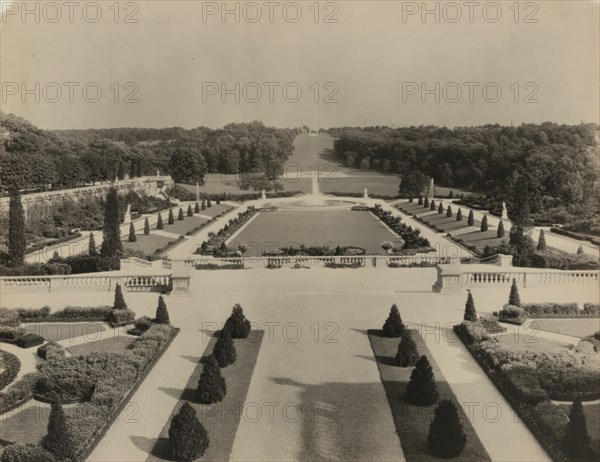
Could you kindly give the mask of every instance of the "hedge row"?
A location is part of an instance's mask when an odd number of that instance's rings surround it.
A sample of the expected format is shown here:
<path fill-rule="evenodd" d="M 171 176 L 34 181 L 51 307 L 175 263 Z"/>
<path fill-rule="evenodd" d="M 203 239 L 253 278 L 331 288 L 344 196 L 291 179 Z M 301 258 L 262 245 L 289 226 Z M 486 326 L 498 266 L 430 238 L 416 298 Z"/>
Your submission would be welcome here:
<path fill-rule="evenodd" d="M 21 368 L 21 363 L 19 359 L 13 354 L 6 351 L 0 351 L 0 356 L 4 369 L 0 374 L 0 390 L 2 390 L 8 385 L 12 383 L 17 376 Z"/>
<path fill-rule="evenodd" d="M 48 241 L 38 243 L 32 245 L 27 248 L 27 254 L 32 253 L 45 248 L 48 247 L 54 246 L 77 239 L 82 237 L 81 231 L 76 233 L 72 234 L 55 239 Z"/>
<path fill-rule="evenodd" d="M 562 228 L 552 227 L 551 226 L 550 231 L 559 234 L 564 235 L 571 238 L 582 241 L 587 241 L 600 246 L 600 239 L 590 236 L 582 235 Z"/>

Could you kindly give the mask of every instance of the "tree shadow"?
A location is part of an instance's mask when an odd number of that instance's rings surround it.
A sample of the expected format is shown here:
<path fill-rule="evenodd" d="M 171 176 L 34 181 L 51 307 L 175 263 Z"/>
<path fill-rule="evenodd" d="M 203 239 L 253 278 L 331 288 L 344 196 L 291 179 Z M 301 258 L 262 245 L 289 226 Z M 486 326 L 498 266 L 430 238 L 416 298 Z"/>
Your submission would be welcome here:
<path fill-rule="evenodd" d="M 173 388 L 169 387 L 159 387 L 159 390 L 163 391 L 166 394 L 170 396 L 179 400 L 195 401 L 195 390 L 190 388 L 182 389 Z"/>
<path fill-rule="evenodd" d="M 197 363 L 202 360 L 202 357 L 200 356 L 182 355 L 181 356 L 181 357 L 193 363 Z"/>
<path fill-rule="evenodd" d="M 395 357 L 386 356 L 380 355 L 375 356 L 363 355 L 354 355 L 354 356 L 373 361 L 388 366 L 396 366 L 395 359 Z"/>
<path fill-rule="evenodd" d="M 150 438 L 139 436 L 130 436 L 130 439 L 137 448 L 149 454 L 148 460 L 151 461 L 162 460 L 175 461 L 176 459 L 171 454 L 169 442 L 168 438 L 161 437 L 157 439 Z"/>

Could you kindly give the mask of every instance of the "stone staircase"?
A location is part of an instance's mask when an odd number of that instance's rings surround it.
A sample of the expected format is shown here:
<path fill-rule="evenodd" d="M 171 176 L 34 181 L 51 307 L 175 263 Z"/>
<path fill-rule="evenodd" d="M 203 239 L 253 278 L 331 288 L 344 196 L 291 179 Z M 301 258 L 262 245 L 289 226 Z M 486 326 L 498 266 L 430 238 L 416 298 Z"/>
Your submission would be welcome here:
<path fill-rule="evenodd" d="M 452 236 L 457 236 L 477 231 L 481 228 L 479 228 L 475 226 L 467 226 L 467 227 L 454 230 L 448 233 Z"/>

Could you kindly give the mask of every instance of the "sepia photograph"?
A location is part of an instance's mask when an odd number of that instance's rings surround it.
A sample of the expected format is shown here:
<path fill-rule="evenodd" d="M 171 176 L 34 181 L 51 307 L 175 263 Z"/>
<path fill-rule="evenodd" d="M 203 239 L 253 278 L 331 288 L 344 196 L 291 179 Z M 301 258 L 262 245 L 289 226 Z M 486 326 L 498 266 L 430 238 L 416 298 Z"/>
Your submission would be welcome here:
<path fill-rule="evenodd" d="M 0 0 L 0 462 L 325 462 L 600 462 L 600 0 L 403 1 L 391 0 L 202 1 L 198 0 Z"/>

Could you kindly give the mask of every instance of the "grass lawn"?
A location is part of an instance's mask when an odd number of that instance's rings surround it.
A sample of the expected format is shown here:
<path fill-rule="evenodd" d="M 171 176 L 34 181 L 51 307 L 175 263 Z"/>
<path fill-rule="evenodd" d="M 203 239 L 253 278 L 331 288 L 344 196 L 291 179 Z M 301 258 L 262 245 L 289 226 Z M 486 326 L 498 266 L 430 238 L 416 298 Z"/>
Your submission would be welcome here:
<path fill-rule="evenodd" d="M 425 407 L 412 405 L 405 400 L 405 389 L 410 379 L 412 368 L 401 368 L 394 365 L 394 360 L 397 350 L 399 339 L 383 337 L 380 330 L 368 330 L 369 338 L 394 419 L 398 435 L 406 458 L 408 462 L 419 461 L 446 460 L 432 455 L 428 451 L 426 441 L 430 425 L 436 405 Z M 464 432 L 468 438 L 464 451 L 458 456 L 451 460 L 462 461 L 490 461 L 489 457 L 457 399 L 418 332 L 413 331 L 412 335 L 419 353 L 427 356 L 433 370 L 441 399 L 446 398 L 450 399 L 456 403 L 460 414 Z"/>
<path fill-rule="evenodd" d="M 469 227 L 468 222 L 468 216 L 463 215 L 462 221 L 456 221 L 456 215 L 457 209 L 453 210 L 454 215 L 451 217 L 447 217 L 445 212 L 441 214 L 437 213 L 424 217 L 424 220 L 431 226 L 435 225 L 437 229 L 443 232 L 448 232 L 463 228 Z"/>
<path fill-rule="evenodd" d="M 325 245 L 356 246 L 365 248 L 368 254 L 385 254 L 380 246 L 383 241 L 389 241 L 394 244 L 398 243 L 398 238 L 379 220 L 372 213 L 346 210 L 320 211 L 291 211 L 282 210 L 275 212 L 259 213 L 256 217 L 228 246 L 232 248 L 241 243 L 249 245 L 248 256 L 258 256 L 259 249 L 263 251 L 273 250 L 295 244 L 308 246 L 319 245 Z"/>
<path fill-rule="evenodd" d="M 184 220 L 177 220 L 178 212 L 176 212 L 174 216 L 175 220 L 173 224 L 168 224 L 168 217 L 163 217 L 164 227 L 162 231 L 175 234 L 176 236 L 184 235 L 188 232 L 193 230 L 196 227 L 208 221 L 208 219 L 197 216 L 188 217 L 185 213 L 187 212 L 184 208 Z"/>
<path fill-rule="evenodd" d="M 197 403 L 195 395 L 199 378 L 203 367 L 200 361 L 190 377 L 185 389 L 181 393 L 180 402 L 165 425 L 148 459 L 149 461 L 166 460 L 172 460 L 169 447 L 168 434 L 171 418 L 178 412 L 183 400 L 188 401 L 196 411 L 200 420 L 206 429 L 210 440 L 210 444 L 201 460 L 214 461 L 228 461 L 232 450 L 235 437 L 244 409 L 246 398 L 262 341 L 264 332 L 259 330 L 250 333 L 248 339 L 240 339 L 234 340 L 237 356 L 236 363 L 220 370 L 227 384 L 227 394 L 222 402 L 208 405 Z M 207 345 L 203 357 L 211 354 L 216 338 L 214 336 Z"/>
<path fill-rule="evenodd" d="M 570 345 L 538 336 L 535 329 L 523 329 L 523 327 L 506 325 L 507 331 L 495 336 L 503 349 L 514 352 L 521 351 L 540 351 L 559 350 L 568 348 Z"/>
<path fill-rule="evenodd" d="M 22 326 L 26 333 L 34 333 L 41 336 L 48 341 L 59 341 L 67 339 L 71 339 L 83 336 L 87 336 L 92 339 L 104 334 L 99 334 L 107 329 L 107 325 L 103 322 L 90 322 L 68 323 L 42 322 L 44 323 L 24 323 Z"/>
<path fill-rule="evenodd" d="M 219 214 L 227 211 L 232 209 L 233 207 L 222 204 L 216 205 L 214 201 L 212 201 L 212 206 L 200 211 L 199 214 L 208 216 L 213 217 Z"/>
<path fill-rule="evenodd" d="M 156 249 L 164 247 L 167 243 L 177 238 L 175 237 L 171 238 L 155 234 L 145 235 L 142 233 L 137 233 L 137 242 L 129 242 L 127 238 L 122 240 L 124 250 L 137 250 L 142 252 L 147 255 L 154 253 Z M 165 231 L 169 225 L 165 224 Z"/>
<path fill-rule="evenodd" d="M 50 405 L 31 400 L 25 407 L 20 407 L 1 416 L 0 421 L 1 432 L 0 433 L 0 454 L 4 448 L 12 443 L 26 444 L 37 443 L 42 437 L 46 435 L 49 415 L 50 411 Z M 65 414 L 69 411 L 68 406 L 65 406 Z"/>
<path fill-rule="evenodd" d="M 532 321 L 532 326 L 539 330 L 583 338 L 592 335 L 600 329 L 598 318 L 589 318 L 587 319 L 536 319 Z"/>
<path fill-rule="evenodd" d="M 114 337 L 106 338 L 100 340 L 87 342 L 69 347 L 66 349 L 74 356 L 78 356 L 96 352 L 113 353 L 121 353 L 126 351 L 136 338 L 123 335 Z"/>
<path fill-rule="evenodd" d="M 585 404 L 585 401 L 583 404 L 584 413 L 586 418 L 587 429 L 590 437 L 592 447 L 595 451 L 596 455 L 600 450 L 600 403 L 590 404 Z M 572 405 L 567 404 L 558 405 L 568 416 Z"/>

